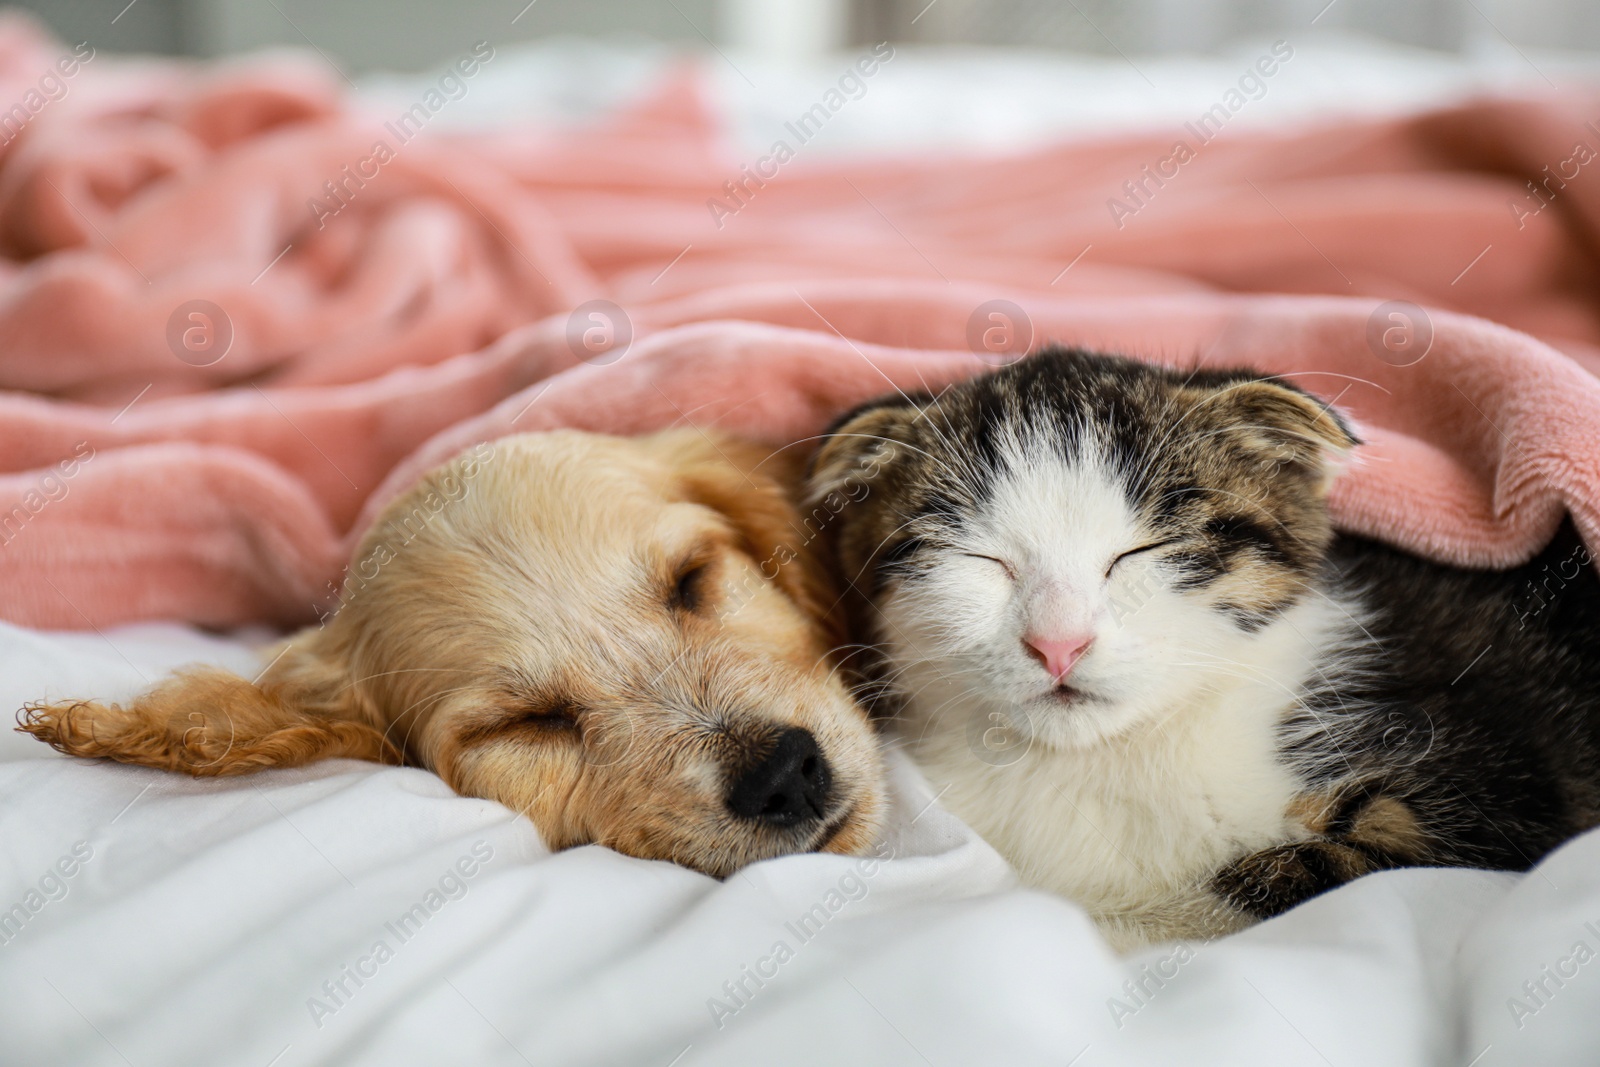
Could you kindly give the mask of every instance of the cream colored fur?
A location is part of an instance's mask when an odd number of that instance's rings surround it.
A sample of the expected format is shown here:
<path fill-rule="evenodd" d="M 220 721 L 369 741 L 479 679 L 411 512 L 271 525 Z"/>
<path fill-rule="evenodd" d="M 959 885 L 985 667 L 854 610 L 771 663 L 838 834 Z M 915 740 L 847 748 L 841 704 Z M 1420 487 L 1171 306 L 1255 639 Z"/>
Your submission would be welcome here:
<path fill-rule="evenodd" d="M 333 614 L 289 640 L 256 681 L 213 670 L 182 673 L 125 706 L 84 702 L 31 706 L 22 727 L 67 753 L 117 759 L 205 776 L 235 774 L 337 755 L 410 762 L 433 769 L 459 792 L 497 800 L 527 815 L 554 849 L 593 843 L 722 875 L 763 857 L 818 848 L 848 853 L 871 845 L 883 812 L 882 767 L 874 733 L 834 669 L 827 608 L 836 598 L 804 547 L 810 540 L 784 490 L 799 474 L 765 449 L 683 428 L 636 440 L 565 431 L 507 437 L 456 457 L 391 504 L 363 538 Z M 787 830 L 734 817 L 726 800 L 730 781 L 789 726 L 810 730 L 832 769 L 832 809 L 826 827 Z M 692 604 L 678 595 L 680 584 L 696 570 Z"/>

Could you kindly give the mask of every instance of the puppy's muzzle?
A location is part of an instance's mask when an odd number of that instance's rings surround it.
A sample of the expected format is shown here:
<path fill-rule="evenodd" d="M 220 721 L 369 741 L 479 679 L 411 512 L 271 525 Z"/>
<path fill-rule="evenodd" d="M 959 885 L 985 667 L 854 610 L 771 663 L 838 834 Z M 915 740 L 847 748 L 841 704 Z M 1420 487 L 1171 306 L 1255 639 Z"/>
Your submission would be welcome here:
<path fill-rule="evenodd" d="M 789 727 L 780 734 L 770 752 L 735 780 L 727 796 L 727 808 L 739 817 L 786 829 L 814 824 L 823 820 L 832 790 L 832 770 L 810 730 Z"/>

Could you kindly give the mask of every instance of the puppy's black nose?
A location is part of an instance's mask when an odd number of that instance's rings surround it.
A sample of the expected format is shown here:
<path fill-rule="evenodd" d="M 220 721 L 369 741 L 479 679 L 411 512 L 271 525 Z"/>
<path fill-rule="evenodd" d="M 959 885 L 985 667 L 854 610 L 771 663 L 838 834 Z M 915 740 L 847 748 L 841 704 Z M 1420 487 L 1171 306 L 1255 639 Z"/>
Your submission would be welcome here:
<path fill-rule="evenodd" d="M 735 815 L 780 827 L 790 827 L 821 819 L 826 806 L 831 786 L 831 770 L 813 735 L 803 728 L 790 728 L 781 733 L 771 751 L 735 781 L 727 797 L 728 807 Z"/>

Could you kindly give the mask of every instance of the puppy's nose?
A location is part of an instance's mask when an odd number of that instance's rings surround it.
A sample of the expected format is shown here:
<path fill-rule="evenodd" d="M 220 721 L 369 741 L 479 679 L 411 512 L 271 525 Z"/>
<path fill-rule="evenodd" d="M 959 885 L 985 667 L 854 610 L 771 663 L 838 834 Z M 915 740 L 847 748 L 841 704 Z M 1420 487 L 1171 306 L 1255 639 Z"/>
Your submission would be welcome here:
<path fill-rule="evenodd" d="M 1092 642 L 1092 635 L 1074 635 L 1057 638 L 1048 638 L 1030 634 L 1024 637 L 1025 646 L 1031 655 L 1044 666 L 1054 680 L 1059 683 L 1067 677 Z"/>
<path fill-rule="evenodd" d="M 727 796 L 728 807 L 737 816 L 781 827 L 790 827 L 820 819 L 826 807 L 831 787 L 831 770 L 813 735 L 803 728 L 789 728 L 780 734 L 771 752 L 736 780 Z"/>

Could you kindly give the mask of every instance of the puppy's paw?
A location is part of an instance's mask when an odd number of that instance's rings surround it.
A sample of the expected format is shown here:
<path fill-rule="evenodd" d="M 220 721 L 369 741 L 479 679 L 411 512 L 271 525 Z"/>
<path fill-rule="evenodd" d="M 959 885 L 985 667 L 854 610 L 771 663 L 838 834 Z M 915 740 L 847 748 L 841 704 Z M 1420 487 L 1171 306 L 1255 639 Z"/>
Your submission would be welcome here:
<path fill-rule="evenodd" d="M 18 728 L 70 756 L 102 758 L 207 777 L 247 773 L 271 767 L 296 766 L 319 759 L 345 757 L 399 764 L 402 756 L 375 726 L 316 712 L 284 699 L 280 689 L 264 690 L 223 670 L 199 669 L 179 673 L 126 705 L 89 702 L 34 703 L 19 711 Z"/>
<path fill-rule="evenodd" d="M 108 706 L 86 701 L 59 703 L 28 703 L 17 714 L 17 731 L 29 734 L 60 752 L 65 754 L 90 758 L 111 756 L 119 747 L 126 734 L 128 714 L 116 705 Z"/>

